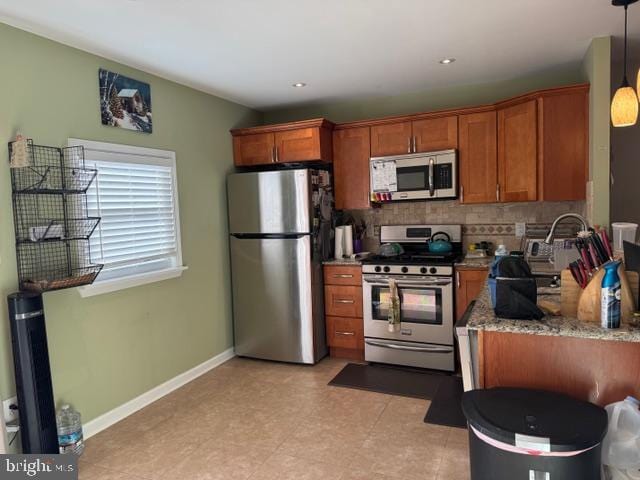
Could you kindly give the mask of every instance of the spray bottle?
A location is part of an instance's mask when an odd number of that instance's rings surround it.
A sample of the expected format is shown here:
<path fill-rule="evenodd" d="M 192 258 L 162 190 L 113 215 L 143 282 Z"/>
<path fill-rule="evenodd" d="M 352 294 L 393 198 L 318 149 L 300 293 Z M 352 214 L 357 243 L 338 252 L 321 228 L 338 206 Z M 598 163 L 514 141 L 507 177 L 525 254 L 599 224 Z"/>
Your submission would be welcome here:
<path fill-rule="evenodd" d="M 620 278 L 618 274 L 618 268 L 621 262 L 619 261 L 612 261 L 604 264 L 605 272 L 601 286 L 601 326 L 604 328 L 619 328 L 621 317 L 621 285 Z"/>

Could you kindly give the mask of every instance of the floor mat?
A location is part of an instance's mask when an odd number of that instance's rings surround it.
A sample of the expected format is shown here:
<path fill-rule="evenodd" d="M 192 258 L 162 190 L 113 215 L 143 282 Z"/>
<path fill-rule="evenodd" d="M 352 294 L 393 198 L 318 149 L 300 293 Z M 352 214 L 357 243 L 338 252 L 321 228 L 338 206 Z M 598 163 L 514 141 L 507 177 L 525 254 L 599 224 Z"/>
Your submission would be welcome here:
<path fill-rule="evenodd" d="M 329 383 L 329 385 L 352 388 L 394 395 L 423 399 L 433 399 L 437 392 L 441 381 L 448 376 L 386 366 L 357 364 L 349 363 Z"/>
<path fill-rule="evenodd" d="M 466 428 L 467 424 L 466 419 L 462 411 L 461 402 L 463 391 L 462 378 L 455 376 L 442 377 L 437 393 L 433 399 L 424 419 L 425 423 L 435 424 L 461 428 Z"/>

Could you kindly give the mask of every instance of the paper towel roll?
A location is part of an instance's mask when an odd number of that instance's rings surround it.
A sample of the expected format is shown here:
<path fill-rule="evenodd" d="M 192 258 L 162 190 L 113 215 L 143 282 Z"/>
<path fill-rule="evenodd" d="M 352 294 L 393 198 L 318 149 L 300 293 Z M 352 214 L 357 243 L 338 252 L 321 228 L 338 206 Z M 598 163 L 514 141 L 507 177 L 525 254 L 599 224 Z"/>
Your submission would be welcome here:
<path fill-rule="evenodd" d="M 334 253 L 335 259 L 339 260 L 343 258 L 344 254 L 344 227 L 336 227 L 335 232 L 335 246 Z"/>
<path fill-rule="evenodd" d="M 353 230 L 351 225 L 344 226 L 343 246 L 344 244 L 344 256 L 350 257 L 353 253 Z"/>

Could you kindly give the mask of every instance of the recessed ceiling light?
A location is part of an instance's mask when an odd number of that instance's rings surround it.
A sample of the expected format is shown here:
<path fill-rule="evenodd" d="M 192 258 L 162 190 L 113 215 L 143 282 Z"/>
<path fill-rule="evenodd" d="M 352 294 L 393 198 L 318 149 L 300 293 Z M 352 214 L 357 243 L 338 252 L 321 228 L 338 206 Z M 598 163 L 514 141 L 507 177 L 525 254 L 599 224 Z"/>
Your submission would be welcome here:
<path fill-rule="evenodd" d="M 456 61 L 456 59 L 454 58 L 445 58 L 441 60 L 440 59 L 439 63 L 445 65 L 451 64 L 452 63 Z"/>
<path fill-rule="evenodd" d="M 306 86 L 306 83 L 302 82 L 298 82 L 291 85 L 296 88 L 301 88 Z"/>

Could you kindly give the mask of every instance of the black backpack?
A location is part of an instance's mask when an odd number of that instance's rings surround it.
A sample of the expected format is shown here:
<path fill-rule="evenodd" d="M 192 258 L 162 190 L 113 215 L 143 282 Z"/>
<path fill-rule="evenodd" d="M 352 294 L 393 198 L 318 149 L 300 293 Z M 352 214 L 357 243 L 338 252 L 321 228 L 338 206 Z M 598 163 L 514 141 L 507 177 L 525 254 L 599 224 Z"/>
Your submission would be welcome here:
<path fill-rule="evenodd" d="M 497 259 L 492 266 L 489 277 L 489 283 L 492 301 L 495 313 L 499 317 L 513 319 L 534 319 L 538 320 L 544 317 L 544 313 L 537 307 L 537 287 L 535 279 L 527 262 L 522 257 L 506 256 Z"/>

